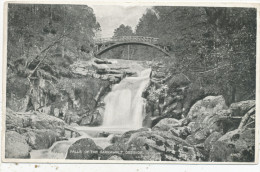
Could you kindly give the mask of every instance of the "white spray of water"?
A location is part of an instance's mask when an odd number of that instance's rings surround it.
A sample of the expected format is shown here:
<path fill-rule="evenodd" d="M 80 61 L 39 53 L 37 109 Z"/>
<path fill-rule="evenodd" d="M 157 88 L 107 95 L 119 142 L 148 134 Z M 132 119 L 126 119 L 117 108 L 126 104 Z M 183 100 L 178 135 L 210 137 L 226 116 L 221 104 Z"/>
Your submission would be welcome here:
<path fill-rule="evenodd" d="M 142 71 L 138 77 L 128 77 L 123 80 L 118 84 L 113 87 L 111 92 L 106 96 L 104 100 L 106 105 L 105 108 L 103 127 L 124 128 L 138 128 L 142 127 L 142 123 L 144 111 L 145 99 L 142 98 L 142 93 L 149 81 L 149 76 L 152 69 L 147 69 Z"/>

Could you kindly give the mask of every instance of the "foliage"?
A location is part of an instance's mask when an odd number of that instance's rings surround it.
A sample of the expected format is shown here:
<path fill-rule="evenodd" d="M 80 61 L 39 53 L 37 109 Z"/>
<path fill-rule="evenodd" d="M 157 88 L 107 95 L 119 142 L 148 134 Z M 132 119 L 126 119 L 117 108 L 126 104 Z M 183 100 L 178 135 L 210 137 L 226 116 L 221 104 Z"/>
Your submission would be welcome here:
<path fill-rule="evenodd" d="M 92 38 L 94 35 L 94 31 L 99 27 L 92 9 L 88 6 L 70 5 L 53 5 L 31 4 L 8 4 L 8 46 L 7 59 L 8 67 L 12 72 L 8 73 L 30 78 L 31 76 L 38 77 L 37 73 L 44 73 L 42 72 L 36 72 L 36 70 L 43 70 L 51 75 L 56 75 L 56 78 L 65 68 L 68 73 L 68 67 L 76 58 L 80 58 L 83 53 L 89 53 L 92 49 Z"/>
<path fill-rule="evenodd" d="M 142 36 L 158 37 L 160 45 L 169 47 L 171 58 L 166 58 L 158 51 L 148 47 L 136 46 L 131 46 L 130 51 L 130 59 L 147 60 L 155 60 L 162 59 L 169 69 L 174 67 L 174 73 L 183 73 L 193 80 L 192 82 L 200 85 L 201 88 L 205 89 L 205 93 L 220 94 L 224 95 L 228 104 L 237 101 L 255 98 L 256 58 L 256 9 L 250 8 L 232 8 L 186 7 L 156 6 L 146 10 L 147 11 L 140 19 L 135 31 L 135 35 Z M 112 52 L 112 57 L 124 58 L 128 52 L 126 46 L 117 48 L 120 50 Z"/>
<path fill-rule="evenodd" d="M 168 89 L 169 89 L 167 85 L 163 85 L 159 88 L 157 90 L 154 84 L 152 87 L 151 85 L 148 91 L 148 97 L 149 101 L 151 101 L 155 103 L 159 101 L 160 98 L 165 98 L 167 94 Z"/>
<path fill-rule="evenodd" d="M 256 10 L 251 8 L 219 8 L 197 7 L 159 7 L 154 7 L 142 16 L 136 29 L 136 34 L 140 36 L 149 36 L 158 37 L 162 45 L 168 46 L 173 56 L 171 61 L 175 64 L 167 62 L 169 68 L 173 66 L 190 77 L 194 83 L 200 83 L 201 87 L 208 89 L 217 94 L 221 94 L 225 95 L 228 103 L 248 99 L 254 99 L 255 91 L 255 80 L 256 72 L 255 68 L 256 56 Z M 143 51 L 143 55 L 152 54 L 151 51 Z"/>
<path fill-rule="evenodd" d="M 122 23 L 119 27 L 114 30 L 114 36 L 112 37 L 125 36 L 133 36 L 134 34 L 132 28 L 130 26 L 126 26 L 123 24 Z"/>

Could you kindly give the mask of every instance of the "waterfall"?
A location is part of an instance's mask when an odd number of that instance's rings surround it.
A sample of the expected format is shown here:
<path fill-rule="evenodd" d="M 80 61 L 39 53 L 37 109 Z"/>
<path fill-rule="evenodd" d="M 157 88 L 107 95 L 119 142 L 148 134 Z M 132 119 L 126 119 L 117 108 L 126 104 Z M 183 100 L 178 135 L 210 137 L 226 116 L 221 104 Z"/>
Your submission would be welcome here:
<path fill-rule="evenodd" d="M 138 77 L 128 77 L 123 80 L 118 84 L 114 85 L 111 92 L 106 96 L 104 100 L 106 105 L 105 104 L 105 109 L 103 125 L 104 127 L 123 128 L 138 128 L 142 127 L 142 123 L 144 111 L 145 99 L 142 98 L 142 93 L 149 81 L 149 76 L 152 69 L 146 69 L 140 73 Z"/>
<path fill-rule="evenodd" d="M 97 127 L 75 127 L 81 134 L 81 136 L 76 138 L 72 138 L 66 141 L 59 141 L 54 143 L 49 149 L 35 150 L 31 151 L 30 155 L 32 159 L 65 159 L 68 151 L 69 147 L 78 140 L 84 138 L 91 138 L 96 144 L 104 149 L 108 146 L 111 145 L 111 141 L 110 141 L 114 134 L 118 133 L 122 133 L 128 131 L 128 129 L 136 129 L 142 127 L 142 123 L 145 106 L 145 99 L 141 98 L 142 93 L 147 85 L 149 81 L 149 76 L 152 69 L 148 69 L 141 72 L 138 77 L 128 77 L 123 80 L 118 84 L 114 85 L 111 92 L 104 98 L 105 104 L 105 110 L 103 126 Z M 110 134 L 108 137 L 97 137 L 96 134 L 102 131 L 106 131 L 113 134 Z"/>

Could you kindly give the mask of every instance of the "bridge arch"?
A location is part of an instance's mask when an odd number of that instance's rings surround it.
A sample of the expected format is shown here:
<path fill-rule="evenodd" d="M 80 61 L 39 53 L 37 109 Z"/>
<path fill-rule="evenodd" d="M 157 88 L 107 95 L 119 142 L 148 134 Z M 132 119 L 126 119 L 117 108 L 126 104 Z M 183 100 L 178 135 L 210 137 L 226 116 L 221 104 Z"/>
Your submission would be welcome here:
<path fill-rule="evenodd" d="M 125 45 L 140 45 L 152 47 L 160 51 L 165 54 L 165 55 L 170 56 L 170 55 L 167 51 L 160 47 L 156 45 L 144 42 L 119 42 L 121 43 L 116 43 L 109 46 L 97 52 L 96 55 L 98 55 L 98 56 L 103 54 L 108 51 L 114 48 Z"/>
<path fill-rule="evenodd" d="M 95 55 L 99 56 L 108 51 L 114 48 L 125 45 L 139 45 L 148 46 L 156 49 L 160 51 L 165 54 L 165 55 L 170 56 L 170 55 L 166 49 L 165 48 L 165 47 L 160 46 L 158 39 L 158 38 L 151 37 L 137 36 L 121 36 L 117 37 L 107 38 L 102 38 L 94 39 L 95 45 L 95 51 L 96 49 Z"/>

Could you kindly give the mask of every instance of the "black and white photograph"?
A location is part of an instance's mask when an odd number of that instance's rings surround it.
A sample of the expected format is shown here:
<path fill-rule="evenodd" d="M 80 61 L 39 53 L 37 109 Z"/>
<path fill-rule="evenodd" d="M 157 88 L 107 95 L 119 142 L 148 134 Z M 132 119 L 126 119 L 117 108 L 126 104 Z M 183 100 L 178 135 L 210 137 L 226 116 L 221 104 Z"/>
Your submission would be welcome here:
<path fill-rule="evenodd" d="M 5 38 L 6 50 L 3 60 L 3 104 L 2 160 L 8 162 L 36 162 L 125 163 L 220 163 L 235 163 L 254 164 L 258 162 L 258 120 L 256 110 L 258 99 L 257 82 L 257 15 L 259 15 L 259 7 L 252 5 L 228 7 L 224 6 L 183 6 L 170 3 L 97 3 L 71 4 L 39 3 L 5 2 Z"/>

